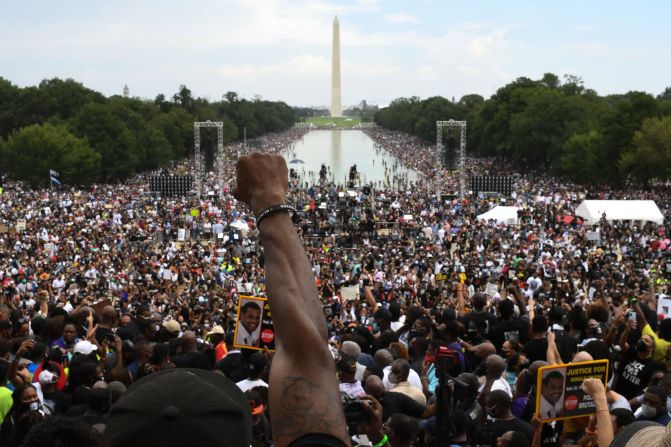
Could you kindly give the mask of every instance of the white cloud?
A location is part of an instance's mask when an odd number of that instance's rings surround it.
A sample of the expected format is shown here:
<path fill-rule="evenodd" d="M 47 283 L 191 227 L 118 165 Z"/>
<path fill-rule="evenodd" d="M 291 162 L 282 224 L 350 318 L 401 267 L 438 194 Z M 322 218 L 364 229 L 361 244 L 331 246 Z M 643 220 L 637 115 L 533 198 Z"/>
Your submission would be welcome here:
<path fill-rule="evenodd" d="M 388 14 L 383 17 L 388 22 L 394 24 L 421 24 L 421 19 L 414 15 L 406 13 L 400 12 L 398 13 Z"/>

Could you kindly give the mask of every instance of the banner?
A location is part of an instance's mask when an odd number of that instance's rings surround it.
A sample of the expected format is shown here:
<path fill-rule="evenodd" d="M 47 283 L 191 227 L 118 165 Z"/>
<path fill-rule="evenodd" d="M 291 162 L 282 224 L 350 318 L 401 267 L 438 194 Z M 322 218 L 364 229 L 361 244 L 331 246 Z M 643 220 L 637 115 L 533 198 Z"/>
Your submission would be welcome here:
<path fill-rule="evenodd" d="M 275 333 L 269 304 L 266 298 L 246 296 L 241 295 L 238 302 L 238 308 L 235 328 L 234 347 L 259 350 L 266 348 L 273 352 L 275 348 Z"/>
<path fill-rule="evenodd" d="M 537 375 L 536 413 L 542 422 L 547 422 L 591 415 L 596 413 L 596 407 L 592 397 L 584 393 L 581 383 L 588 378 L 598 378 L 606 385 L 608 374 L 608 359 L 584 362 L 549 366 L 540 368 Z"/>
<path fill-rule="evenodd" d="M 52 187 L 55 186 L 61 186 L 60 175 L 57 171 L 53 170 L 50 170 L 50 183 Z"/>

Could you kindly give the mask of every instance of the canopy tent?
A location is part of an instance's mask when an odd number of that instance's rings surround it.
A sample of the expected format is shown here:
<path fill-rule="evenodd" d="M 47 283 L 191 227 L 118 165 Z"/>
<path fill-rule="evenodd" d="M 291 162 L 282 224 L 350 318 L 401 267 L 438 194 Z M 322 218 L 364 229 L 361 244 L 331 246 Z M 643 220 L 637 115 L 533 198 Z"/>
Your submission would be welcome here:
<path fill-rule="evenodd" d="M 510 206 L 497 206 L 483 214 L 477 216 L 477 220 L 486 220 L 484 221 L 494 220 L 500 224 L 518 224 L 518 207 Z"/>
<path fill-rule="evenodd" d="M 651 200 L 584 200 L 576 210 L 575 215 L 584 219 L 586 224 L 595 224 L 599 222 L 604 214 L 607 221 L 621 220 L 626 221 L 650 221 L 660 225 L 662 224 L 664 219 L 662 214 L 655 202 Z"/>

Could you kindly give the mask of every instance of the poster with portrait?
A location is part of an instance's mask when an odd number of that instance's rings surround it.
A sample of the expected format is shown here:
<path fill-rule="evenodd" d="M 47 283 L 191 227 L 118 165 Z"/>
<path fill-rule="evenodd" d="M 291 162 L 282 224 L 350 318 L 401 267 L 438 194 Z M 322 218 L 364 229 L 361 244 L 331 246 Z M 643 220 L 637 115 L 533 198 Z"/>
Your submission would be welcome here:
<path fill-rule="evenodd" d="M 273 352 L 275 348 L 275 331 L 269 304 L 266 298 L 241 295 L 238 301 L 238 308 L 235 329 L 234 346 L 240 348 L 262 350 L 265 348 Z"/>
<path fill-rule="evenodd" d="M 582 382 L 588 378 L 597 378 L 607 384 L 608 370 L 608 359 L 584 362 L 549 366 L 540 368 L 538 372 L 536 392 L 536 415 L 544 422 L 567 419 L 595 414 L 596 406 L 591 396 L 585 394 L 582 388 Z"/>

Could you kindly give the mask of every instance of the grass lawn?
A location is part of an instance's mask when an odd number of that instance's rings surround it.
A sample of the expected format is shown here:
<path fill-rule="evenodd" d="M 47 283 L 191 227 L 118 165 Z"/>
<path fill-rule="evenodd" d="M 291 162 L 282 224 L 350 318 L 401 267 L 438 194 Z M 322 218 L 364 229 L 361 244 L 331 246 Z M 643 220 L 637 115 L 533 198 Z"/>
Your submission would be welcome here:
<path fill-rule="evenodd" d="M 313 124 L 317 126 L 329 126 L 333 125 L 336 127 L 352 127 L 356 125 L 360 124 L 360 117 L 307 117 L 301 119 L 301 121 L 308 122 Z"/>

